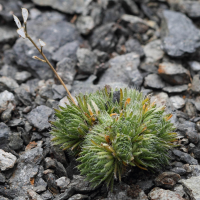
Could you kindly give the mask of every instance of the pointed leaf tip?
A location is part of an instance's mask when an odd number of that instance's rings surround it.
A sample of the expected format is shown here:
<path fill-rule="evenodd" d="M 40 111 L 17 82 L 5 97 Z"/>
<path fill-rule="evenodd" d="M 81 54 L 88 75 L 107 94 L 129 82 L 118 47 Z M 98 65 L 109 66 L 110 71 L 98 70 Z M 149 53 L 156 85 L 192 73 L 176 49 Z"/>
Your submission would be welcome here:
<path fill-rule="evenodd" d="M 19 19 L 18 20 L 18 16 L 17 18 L 13 13 L 13 17 L 16 24 L 18 28 L 21 28 L 21 23 Z"/>
<path fill-rule="evenodd" d="M 41 40 L 40 38 L 39 40 L 40 46 L 43 47 L 47 44 Z"/>
<path fill-rule="evenodd" d="M 26 8 L 22 8 L 22 16 L 25 24 L 27 22 L 28 16 L 28 10 Z"/>
<path fill-rule="evenodd" d="M 26 35 L 24 27 L 22 27 L 18 29 L 17 32 L 24 40 L 26 37 Z"/>

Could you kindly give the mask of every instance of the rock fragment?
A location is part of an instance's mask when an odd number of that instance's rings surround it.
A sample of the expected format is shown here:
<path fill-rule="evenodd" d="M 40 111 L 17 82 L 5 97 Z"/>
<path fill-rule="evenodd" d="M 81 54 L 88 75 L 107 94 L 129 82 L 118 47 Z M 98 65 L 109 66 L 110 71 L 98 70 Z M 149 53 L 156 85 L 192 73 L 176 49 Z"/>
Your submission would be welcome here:
<path fill-rule="evenodd" d="M 167 62 L 165 62 L 160 64 L 159 65 L 158 74 L 167 82 L 170 84 L 175 85 L 181 85 L 189 83 L 190 80 L 189 71 L 182 67 L 182 65 L 178 64 L 171 63 Z"/>
<path fill-rule="evenodd" d="M 173 172 L 164 172 L 158 176 L 155 180 L 155 182 L 156 186 L 161 187 L 168 189 L 172 189 L 181 178 L 180 175 Z"/>
<path fill-rule="evenodd" d="M 42 131 L 49 128 L 50 127 L 50 123 L 48 121 L 49 117 L 53 114 L 53 110 L 50 108 L 46 106 L 42 105 L 40 106 L 39 106 L 34 109 L 29 113 L 27 115 L 27 119 L 29 122 L 30 123 L 34 126 L 40 130 L 38 131 Z"/>
<path fill-rule="evenodd" d="M 178 57 L 182 56 L 186 53 L 194 53 L 199 46 L 200 48 L 200 30 L 196 28 L 190 19 L 183 14 L 178 12 L 167 10 L 163 11 L 163 13 L 164 18 L 163 19 L 163 25 L 162 27 L 163 37 L 162 39 L 164 51 L 170 56 L 174 57 Z"/>
<path fill-rule="evenodd" d="M 1 171 L 3 171 L 13 168 L 17 160 L 17 159 L 13 154 L 9 153 L 6 152 L 1 149 L 0 150 L 0 167 Z"/>
<path fill-rule="evenodd" d="M 144 86 L 150 88 L 157 89 L 161 89 L 165 87 L 166 86 L 165 82 L 161 79 L 159 75 L 155 74 L 149 74 L 146 78 L 145 76 Z"/>
<path fill-rule="evenodd" d="M 183 108 L 185 104 L 185 100 L 181 97 L 177 95 L 178 96 L 174 96 L 170 97 L 170 100 L 175 108 L 178 109 L 179 109 Z"/>
<path fill-rule="evenodd" d="M 183 179 L 180 181 L 182 184 L 184 188 L 184 189 L 190 197 L 192 200 L 196 200 L 200 198 L 200 192 L 199 188 L 200 180 L 200 176 L 194 177 L 196 176 L 192 177 L 188 179 Z"/>
<path fill-rule="evenodd" d="M 121 82 L 126 84 L 130 82 L 130 80 L 129 73 L 137 69 L 140 63 L 140 57 L 138 54 L 134 53 L 129 53 L 124 55 L 118 56 L 114 58 L 109 61 L 110 68 L 108 68 L 102 76 L 99 82 L 99 84 L 105 84 L 113 82 Z"/>
<path fill-rule="evenodd" d="M 158 188 L 154 188 L 149 194 L 148 197 L 149 195 L 150 200 L 164 200 L 168 199 L 179 200 L 183 200 L 185 199 L 181 197 L 181 195 L 175 192 L 168 190 L 166 190 Z"/>

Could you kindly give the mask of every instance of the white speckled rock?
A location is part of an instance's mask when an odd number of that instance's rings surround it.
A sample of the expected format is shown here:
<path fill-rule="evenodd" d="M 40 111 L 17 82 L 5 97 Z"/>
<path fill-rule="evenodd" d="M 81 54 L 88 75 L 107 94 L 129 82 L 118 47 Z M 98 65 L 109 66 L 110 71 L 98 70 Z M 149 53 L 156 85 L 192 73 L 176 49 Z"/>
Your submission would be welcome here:
<path fill-rule="evenodd" d="M 153 189 L 149 194 L 150 195 L 148 195 L 151 200 L 183 200 L 185 199 L 181 197 L 181 195 L 175 192 L 169 190 L 165 190 L 157 187 Z"/>
<path fill-rule="evenodd" d="M 191 200 L 200 200 L 200 176 L 196 176 L 198 177 L 192 177 L 188 179 L 183 179 L 180 181 L 182 184 L 184 189 L 187 193 L 190 196 Z"/>
<path fill-rule="evenodd" d="M 16 163 L 17 159 L 13 154 L 9 153 L 6 152 L 1 149 L 0 150 L 0 169 L 3 171 L 7 170 L 14 167 L 15 163 Z"/>
<path fill-rule="evenodd" d="M 177 109 L 181 109 L 185 104 L 185 101 L 182 97 L 178 96 L 174 96 L 170 97 L 170 100 L 175 108 Z"/>

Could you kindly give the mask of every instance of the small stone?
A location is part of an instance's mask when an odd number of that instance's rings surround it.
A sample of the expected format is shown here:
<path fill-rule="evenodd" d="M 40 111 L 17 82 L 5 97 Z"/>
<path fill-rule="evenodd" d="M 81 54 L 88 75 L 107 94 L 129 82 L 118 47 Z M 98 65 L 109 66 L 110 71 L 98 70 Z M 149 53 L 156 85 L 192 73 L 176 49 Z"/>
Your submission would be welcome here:
<path fill-rule="evenodd" d="M 43 198 L 34 191 L 30 189 L 27 191 L 27 192 L 30 198 L 36 200 L 43 200 Z"/>
<path fill-rule="evenodd" d="M 1 25 L 0 30 L 0 43 L 8 43 L 12 41 L 15 41 L 17 39 L 18 35 L 16 32 L 16 29 L 12 27 L 5 25 Z"/>
<path fill-rule="evenodd" d="M 190 198 L 195 200 L 200 199 L 200 192 L 199 188 L 200 180 L 200 176 L 196 176 L 198 177 L 192 177 L 188 179 L 183 179 L 180 181 L 182 184 L 185 191 L 189 196 Z"/>
<path fill-rule="evenodd" d="M 182 175 L 186 174 L 187 172 L 184 168 L 180 167 L 175 167 L 170 170 L 171 171 L 177 174 Z"/>
<path fill-rule="evenodd" d="M 130 80 L 131 78 L 130 85 L 136 88 L 140 87 L 142 85 L 143 81 L 143 77 L 139 70 L 135 70 L 133 71 L 129 74 Z"/>
<path fill-rule="evenodd" d="M 32 76 L 31 73 L 30 73 L 26 71 L 21 71 L 23 72 L 17 72 L 15 76 L 15 80 L 19 83 L 20 83 L 24 82 Z"/>
<path fill-rule="evenodd" d="M 122 2 L 122 6 L 129 12 L 134 15 L 138 15 L 140 11 L 139 10 L 138 6 L 137 5 L 134 1 L 130 0 L 125 0 Z"/>
<path fill-rule="evenodd" d="M 76 191 L 74 187 L 70 188 L 66 190 L 64 190 L 66 191 L 55 198 L 53 199 L 56 200 L 62 200 L 69 199 L 73 194 L 74 196 L 74 194 Z"/>
<path fill-rule="evenodd" d="M 48 187 L 53 193 L 58 194 L 59 192 L 58 188 L 56 184 L 56 178 L 54 174 L 50 173 L 44 175 L 45 180 L 47 183 Z"/>
<path fill-rule="evenodd" d="M 52 89 L 52 85 L 50 85 L 46 84 L 46 85 L 41 86 L 38 93 L 40 96 L 42 98 L 46 100 L 49 98 L 51 98 L 52 100 L 53 94 Z"/>
<path fill-rule="evenodd" d="M 196 109 L 194 105 L 192 105 L 194 104 L 190 102 L 186 102 L 185 108 L 185 112 L 187 113 L 189 117 L 195 117 L 196 115 Z"/>
<path fill-rule="evenodd" d="M 70 183 L 68 187 L 71 188 L 76 188 L 77 193 L 81 193 L 85 192 L 84 193 L 93 191 L 96 188 L 92 188 L 88 181 L 85 181 L 85 178 L 83 176 L 77 175 L 73 175 L 73 178 Z"/>
<path fill-rule="evenodd" d="M 181 185 L 177 185 L 174 187 L 174 191 L 182 197 L 186 199 L 190 199 L 189 198 L 187 194 L 184 190 L 183 186 Z"/>
<path fill-rule="evenodd" d="M 121 19 L 124 23 L 128 23 L 128 27 L 129 27 L 131 31 L 138 33 L 142 33 L 141 34 L 146 32 L 149 28 L 149 25 L 142 19 L 136 16 L 125 14 L 123 14 L 121 18 Z"/>
<path fill-rule="evenodd" d="M 64 87 L 62 86 L 64 85 L 54 85 L 56 84 L 52 85 L 53 99 L 55 99 L 59 100 L 68 95 L 67 94 L 67 93 Z M 70 85 L 66 85 L 66 86 L 70 92 L 71 89 L 71 86 Z"/>
<path fill-rule="evenodd" d="M 182 97 L 178 96 L 173 96 L 169 98 L 171 99 L 170 100 L 175 108 L 178 109 L 180 109 L 184 107 L 185 103 L 185 101 Z"/>
<path fill-rule="evenodd" d="M 14 67 L 6 64 L 4 65 L 3 65 L 0 71 L 0 75 L 3 76 L 10 77 L 14 79 L 15 79 L 15 74 L 16 76 L 17 71 L 16 67 Z"/>
<path fill-rule="evenodd" d="M 9 200 L 9 199 L 2 196 L 0 196 L 0 200 Z"/>
<path fill-rule="evenodd" d="M 54 198 L 52 194 L 48 189 L 46 192 L 45 190 L 45 192 L 41 194 L 41 196 L 43 199 L 44 200 L 52 200 Z"/>
<path fill-rule="evenodd" d="M 8 147 L 9 140 L 8 139 L 11 132 L 10 129 L 5 123 L 1 122 L 0 125 L 0 149 L 4 149 L 4 148 Z"/>
<path fill-rule="evenodd" d="M 107 23 L 95 29 L 92 34 L 90 38 L 90 42 L 92 49 L 98 49 L 105 52 L 109 53 L 113 52 L 114 49 L 116 45 L 118 40 L 115 34 L 118 29 L 115 25 L 114 23 Z"/>
<path fill-rule="evenodd" d="M 199 18 L 200 16 L 199 11 L 200 7 L 200 3 L 199 1 L 195 1 L 189 0 L 191 1 L 180 1 L 179 5 L 178 6 L 181 12 L 185 13 L 191 18 Z"/>
<path fill-rule="evenodd" d="M 34 109 L 29 113 L 27 115 L 27 119 L 29 122 L 31 124 L 37 128 L 40 130 L 38 131 L 42 131 L 49 128 L 50 127 L 50 123 L 48 121 L 49 117 L 53 114 L 53 110 L 50 108 L 46 106 L 42 105 L 40 106 L 39 106 Z"/>
<path fill-rule="evenodd" d="M 188 89 L 188 85 L 178 85 L 176 86 L 168 86 L 163 88 L 162 90 L 169 93 L 181 93 L 187 90 Z"/>
<path fill-rule="evenodd" d="M 26 114 L 30 112 L 32 108 L 31 106 L 28 106 L 24 108 L 22 112 Z"/>
<path fill-rule="evenodd" d="M 36 132 L 33 132 L 31 139 L 31 141 L 37 141 L 42 139 L 42 135 Z"/>
<path fill-rule="evenodd" d="M 9 141 L 9 147 L 14 150 L 20 150 L 23 146 L 23 141 L 21 137 L 21 133 L 17 133 L 15 132 L 11 134 L 9 138 L 10 143 Z"/>
<path fill-rule="evenodd" d="M 199 74 L 198 74 L 193 77 L 191 90 L 195 93 L 200 94 L 200 83 Z"/>
<path fill-rule="evenodd" d="M 61 190 L 61 192 L 63 192 L 67 189 L 69 184 L 70 184 L 70 179 L 66 177 L 62 177 L 56 180 L 57 187 L 58 186 Z"/>
<path fill-rule="evenodd" d="M 97 64 L 97 58 L 96 54 L 89 50 L 90 49 L 79 48 L 77 51 L 78 67 L 81 71 L 87 73 L 92 74 L 94 72 L 96 64 Z"/>
<path fill-rule="evenodd" d="M 14 105 L 15 99 L 15 98 L 13 94 L 14 93 L 8 92 L 6 89 L 5 91 L 0 93 L 0 113 L 1 113 L 6 110 L 7 110 L 9 102 L 12 102 Z"/>
<path fill-rule="evenodd" d="M 46 191 L 46 186 L 42 185 L 40 185 L 38 186 L 33 188 L 33 189 L 36 193 L 40 193 Z"/>
<path fill-rule="evenodd" d="M 92 17 L 90 16 L 81 16 L 77 18 L 76 24 L 77 28 L 81 34 L 86 35 L 87 35 L 91 32 L 94 27 L 94 22 Z"/>
<path fill-rule="evenodd" d="M 126 52 L 126 53 L 130 53 L 134 52 L 141 56 L 142 58 L 144 55 L 144 51 L 141 45 L 138 40 L 134 39 L 131 39 L 127 40 L 125 44 Z"/>
<path fill-rule="evenodd" d="M 56 168 L 56 164 L 55 160 L 49 157 L 46 157 L 44 161 L 45 169 L 52 168 L 50 169 L 55 169 Z"/>
<path fill-rule="evenodd" d="M 14 106 L 12 103 L 9 103 L 7 107 L 7 111 L 6 109 L 1 115 L 1 120 L 4 122 L 6 122 L 10 120 L 12 115 L 13 114 L 11 114 L 15 107 Z"/>
<path fill-rule="evenodd" d="M 178 64 L 171 63 L 167 62 L 165 62 L 160 64 L 159 63 L 159 67 L 158 72 L 161 77 L 167 82 L 170 84 L 175 85 L 181 85 L 189 83 L 190 81 L 189 71 L 182 67 L 182 65 Z"/>
<path fill-rule="evenodd" d="M 101 51 L 97 49 L 96 48 L 93 52 L 96 54 L 97 58 L 97 59 L 99 62 L 100 63 L 104 63 L 109 60 L 109 55 L 105 52 Z"/>
<path fill-rule="evenodd" d="M 105 72 L 102 76 L 99 81 L 99 84 L 108 84 L 114 82 L 119 82 L 127 84 L 130 82 L 130 78 L 128 74 L 130 74 L 132 70 L 133 71 L 137 70 L 138 67 L 140 63 L 140 57 L 138 54 L 134 53 L 130 53 L 122 55 L 109 60 L 109 64 L 110 66 Z"/>
<path fill-rule="evenodd" d="M 53 77 L 53 73 L 49 66 L 45 63 L 38 60 L 33 59 L 32 57 L 35 56 L 41 57 L 40 53 L 38 51 L 23 40 L 16 40 L 18 41 L 14 44 L 13 49 L 17 65 L 23 67 L 24 70 L 29 72 L 32 76 L 36 78 L 45 79 L 45 80 Z M 48 60 L 52 63 L 51 55 L 45 48 L 43 51 Z M 34 27 L 36 28 L 37 31 L 38 29 L 38 27 Z M 47 43 L 47 42 L 45 39 L 44 41 Z M 30 26 L 28 27 L 31 27 L 31 23 Z"/>
<path fill-rule="evenodd" d="M 6 178 L 5 177 L 1 172 L 0 174 L 0 183 L 5 183 Z"/>
<path fill-rule="evenodd" d="M 181 195 L 175 192 L 168 190 L 161 189 L 157 187 L 152 190 L 151 191 L 148 196 L 151 200 L 167 200 L 171 199 L 176 200 L 185 200 L 185 199 L 181 197 Z"/>
<path fill-rule="evenodd" d="M 157 186 L 159 187 L 160 186 L 167 189 L 172 189 L 181 178 L 180 175 L 173 172 L 164 172 L 158 176 L 155 180 L 156 187 Z"/>
<path fill-rule="evenodd" d="M 18 118 L 20 119 L 13 119 L 8 122 L 8 125 L 11 127 L 23 126 L 24 124 L 24 120 L 23 122 L 22 118 Z"/>
<path fill-rule="evenodd" d="M 149 74 L 146 78 L 145 76 L 144 86 L 150 88 L 157 89 L 161 89 L 165 87 L 166 85 L 164 81 L 163 83 L 163 80 L 156 74 Z"/>
<path fill-rule="evenodd" d="M 38 0 L 33 0 L 34 3 L 39 6 L 49 6 L 55 9 L 65 13 L 68 14 L 79 14 L 83 13 L 91 1 L 92 0 L 85 1 L 79 0 L 73 1 L 75 0 L 68 0 L 67 2 L 64 0 L 57 0 L 59 1 L 55 3 L 54 1 Z"/>
<path fill-rule="evenodd" d="M 32 149 L 29 149 L 23 153 L 20 157 L 20 162 L 24 162 L 25 164 L 29 164 L 34 165 L 32 164 L 39 165 L 43 158 L 43 149 L 40 147 L 36 147 Z"/>
<path fill-rule="evenodd" d="M 77 59 L 76 56 L 76 52 L 79 46 L 79 42 L 75 40 L 76 41 L 74 41 L 67 43 L 58 49 L 53 55 L 52 59 L 58 62 L 67 57 L 73 59 L 71 60 L 75 60 Z"/>
<path fill-rule="evenodd" d="M 169 98 L 167 93 L 162 92 L 157 94 L 153 96 L 152 95 L 151 102 L 154 102 L 155 100 L 156 105 L 159 106 L 166 106 L 167 102 L 168 102 Z"/>
<path fill-rule="evenodd" d="M 6 1 L 1 1 L 1 5 L 0 16 L 5 20 L 8 22 L 12 21 L 13 20 L 13 16 L 12 13 L 16 13 L 14 14 L 18 17 L 21 17 L 21 8 L 23 5 L 21 1 L 16 2 L 16 1 L 13 2 L 12 0 L 8 0 Z M 9 11 L 13 10 L 12 11 L 12 12 Z"/>
<path fill-rule="evenodd" d="M 199 72 L 200 70 L 200 63 L 196 61 L 192 61 L 188 62 L 190 69 L 195 72 Z"/>
<path fill-rule="evenodd" d="M 13 79 L 12 78 L 3 76 L 4 77 L 0 77 L 0 92 L 2 92 L 6 90 L 10 91 L 14 91 L 15 89 L 19 87 L 18 83 Z"/>
<path fill-rule="evenodd" d="M 164 51 L 161 48 L 161 40 L 155 40 L 150 42 L 146 45 L 145 45 L 144 49 L 145 57 L 146 57 L 145 59 L 145 63 L 152 63 L 157 62 L 162 59 L 164 55 Z"/>
<path fill-rule="evenodd" d="M 163 13 L 164 16 L 162 25 L 163 39 L 162 37 L 164 51 L 170 56 L 174 57 L 178 57 L 182 56 L 186 53 L 194 53 L 196 50 L 200 45 L 199 38 L 200 40 L 200 33 L 199 29 L 195 27 L 191 20 L 183 14 L 179 12 L 175 12 L 170 10 L 164 10 Z"/>
<path fill-rule="evenodd" d="M 57 67 L 56 68 L 57 72 L 64 82 L 66 84 L 72 85 L 70 84 L 72 84 L 76 73 L 76 68 L 75 70 L 76 63 L 73 59 L 66 57 L 65 59 L 64 57 L 61 61 L 57 63 Z"/>
<path fill-rule="evenodd" d="M 13 168 L 17 160 L 17 159 L 13 154 L 9 153 L 6 152 L 1 149 L 0 150 L 0 169 L 3 171 Z"/>
<path fill-rule="evenodd" d="M 25 84 L 21 84 L 20 87 L 19 87 L 14 90 L 16 95 L 21 102 L 26 106 L 28 106 L 32 105 L 32 102 L 30 90 L 29 86 Z"/>
<path fill-rule="evenodd" d="M 143 71 L 156 74 L 158 69 L 155 65 L 156 64 L 150 63 L 142 63 L 139 67 L 139 69 L 143 70 Z"/>
<path fill-rule="evenodd" d="M 186 137 L 188 138 L 191 143 L 198 144 L 199 140 L 200 136 L 199 138 L 199 134 L 195 131 L 197 130 L 192 131 L 188 130 L 186 133 Z"/>
<path fill-rule="evenodd" d="M 179 151 L 181 150 L 174 150 L 176 149 L 172 150 L 173 154 L 180 158 L 180 160 L 185 162 L 191 165 L 197 165 L 198 163 L 199 162 L 190 155 L 186 153 Z"/>
<path fill-rule="evenodd" d="M 78 194 L 74 195 L 67 200 L 84 200 L 88 199 L 88 196 L 86 195 L 81 194 Z"/>

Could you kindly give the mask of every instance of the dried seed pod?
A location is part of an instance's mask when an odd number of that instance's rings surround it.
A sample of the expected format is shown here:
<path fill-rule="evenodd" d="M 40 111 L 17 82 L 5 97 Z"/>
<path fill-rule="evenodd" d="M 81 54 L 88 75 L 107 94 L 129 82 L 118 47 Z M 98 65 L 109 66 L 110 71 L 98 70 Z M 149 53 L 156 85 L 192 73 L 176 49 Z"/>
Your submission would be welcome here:
<path fill-rule="evenodd" d="M 17 32 L 24 40 L 26 37 L 25 28 L 23 27 L 22 27 L 18 29 Z"/>
<path fill-rule="evenodd" d="M 40 46 L 43 47 L 47 44 L 41 40 L 40 38 L 39 40 Z"/>
<path fill-rule="evenodd" d="M 24 23 L 26 23 L 28 18 L 28 10 L 26 8 L 22 8 L 22 15 Z"/>
<path fill-rule="evenodd" d="M 19 19 L 17 19 L 19 18 L 14 15 L 13 16 L 14 20 L 18 28 L 21 28 L 21 23 Z"/>

